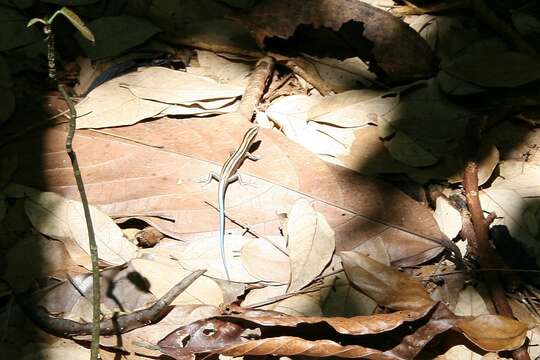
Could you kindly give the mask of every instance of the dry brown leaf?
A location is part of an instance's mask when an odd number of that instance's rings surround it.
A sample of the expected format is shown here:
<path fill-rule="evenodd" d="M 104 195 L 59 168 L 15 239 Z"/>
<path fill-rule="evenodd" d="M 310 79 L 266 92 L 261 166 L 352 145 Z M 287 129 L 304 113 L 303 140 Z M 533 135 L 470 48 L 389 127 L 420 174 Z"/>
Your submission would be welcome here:
<path fill-rule="evenodd" d="M 300 199 L 295 202 L 288 216 L 286 231 L 290 262 L 291 276 L 288 292 L 294 292 L 309 284 L 315 277 L 321 273 L 324 268 L 329 262 L 335 249 L 335 233 L 327 222 L 323 215 L 317 213 L 306 199 Z"/>
<path fill-rule="evenodd" d="M 519 348 L 525 341 L 528 328 L 526 324 L 510 318 L 498 315 L 481 315 L 472 319 L 461 319 L 456 322 L 456 330 L 460 331 L 471 341 L 486 351 L 490 351 L 513 350 Z"/>
<path fill-rule="evenodd" d="M 33 226 L 43 234 L 61 240 L 72 237 L 82 249 L 89 253 L 88 236 L 84 212 L 81 202 L 66 199 L 59 195 L 51 192 L 44 192 L 27 198 L 25 205 L 26 212 Z M 122 264 L 137 256 L 137 248 L 124 237 L 119 227 L 106 215 L 95 207 L 90 206 L 90 212 L 95 235 L 99 258 L 112 264 Z"/>
<path fill-rule="evenodd" d="M 160 232 L 188 240 L 193 234 L 216 233 L 218 228 L 217 212 L 203 201 L 216 204 L 217 185 L 213 183 L 205 188 L 195 181 L 213 171 L 219 172 L 220 166 L 228 156 L 228 149 L 236 147 L 245 129 L 233 123 L 216 119 L 180 120 L 163 119 L 128 127 L 109 129 L 108 133 L 146 143 L 161 145 L 165 149 L 158 149 L 88 131 L 78 131 L 75 143 L 89 202 L 113 217 L 137 216 L 147 218 L 155 215 L 153 224 Z M 261 161 L 244 163 L 240 172 L 254 175 L 245 178 L 255 186 L 230 185 L 227 195 L 227 215 L 248 225 L 263 235 L 279 234 L 279 225 L 275 213 L 288 211 L 296 199 L 307 196 L 313 200 L 316 210 L 324 215 L 336 233 L 336 247 L 340 250 L 350 250 L 371 239 L 379 238 L 383 241 L 392 264 L 407 266 L 426 261 L 441 252 L 442 248 L 432 241 L 371 221 L 363 216 L 388 222 L 428 236 L 442 237 L 430 211 L 393 187 L 343 168 L 325 163 L 299 146 L 277 134 L 261 129 L 259 133 L 262 143 L 256 154 L 262 157 Z M 64 152 L 65 133 L 61 127 L 47 129 L 39 136 L 25 138 L 24 145 L 16 144 L 4 148 L 2 154 L 18 152 L 20 165 L 15 177 L 18 182 L 57 192 L 71 199 L 78 199 L 78 194 L 72 173 L 63 165 L 70 160 Z M 30 146 L 43 148 L 43 161 L 24 150 Z M 227 223 L 227 231 L 234 229 Z"/>
<path fill-rule="evenodd" d="M 408 310 L 417 311 L 424 314 L 435 305 L 435 303 L 420 283 L 413 279 L 409 276 L 376 261 L 367 256 L 357 252 L 341 252 L 340 254 L 345 272 L 351 283 L 372 299 L 378 304 L 396 310 Z"/>
<path fill-rule="evenodd" d="M 402 81 L 406 79 L 428 77 L 434 73 L 436 64 L 434 56 L 426 42 L 413 30 L 390 14 L 363 2 L 352 0 L 319 0 L 307 2 L 301 0 L 297 1 L 284 0 L 278 1 L 262 1 L 247 14 L 240 14 L 234 15 L 250 29 L 257 42 L 261 47 L 265 46 L 265 39 L 274 37 L 283 40 L 292 37 L 296 30 L 302 25 L 311 25 L 315 28 L 325 28 L 337 32 L 341 30 L 340 35 L 357 43 L 368 41 L 371 47 L 371 54 L 376 64 L 392 81 Z M 357 48 L 346 51 L 348 47 L 347 41 L 339 50 L 332 49 L 332 44 L 328 40 L 318 53 L 304 52 L 323 57 L 327 54 L 337 58 L 366 57 L 365 53 L 360 54 Z M 335 39 L 339 46 L 342 40 L 338 35 Z M 296 51 L 302 51 L 297 45 Z"/>

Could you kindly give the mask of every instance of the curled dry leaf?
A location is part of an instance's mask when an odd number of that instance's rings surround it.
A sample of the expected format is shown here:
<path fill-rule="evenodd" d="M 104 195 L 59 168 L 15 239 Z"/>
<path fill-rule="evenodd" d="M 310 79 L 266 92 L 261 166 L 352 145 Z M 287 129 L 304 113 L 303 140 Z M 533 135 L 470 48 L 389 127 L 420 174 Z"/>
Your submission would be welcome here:
<path fill-rule="evenodd" d="M 45 192 L 30 196 L 26 199 L 25 206 L 26 213 L 34 227 L 43 234 L 59 240 L 73 238 L 85 252 L 89 254 L 88 236 L 85 218 L 81 202 L 66 199 L 56 193 Z M 90 212 L 94 229 L 99 258 L 111 264 L 123 264 L 137 256 L 137 248 L 124 237 L 120 228 L 105 214 L 91 205 Z"/>
<path fill-rule="evenodd" d="M 302 288 L 311 282 L 315 277 L 321 273 L 324 268 L 329 262 L 335 249 L 335 234 L 334 232 L 322 214 L 316 212 L 306 199 L 300 199 L 295 202 L 288 217 L 287 228 L 287 234 L 289 254 L 291 266 L 291 277 L 288 292 L 293 292 Z"/>

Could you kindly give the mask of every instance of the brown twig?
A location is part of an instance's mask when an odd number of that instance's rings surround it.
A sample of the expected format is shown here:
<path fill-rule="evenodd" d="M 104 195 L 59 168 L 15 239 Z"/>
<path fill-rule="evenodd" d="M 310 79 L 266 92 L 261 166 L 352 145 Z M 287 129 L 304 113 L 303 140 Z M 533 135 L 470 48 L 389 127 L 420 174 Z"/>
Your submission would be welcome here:
<path fill-rule="evenodd" d="M 116 335 L 130 331 L 156 322 L 162 319 L 166 314 L 169 306 L 173 300 L 207 270 L 197 270 L 184 278 L 150 307 L 127 314 L 120 315 L 97 323 L 100 329 L 101 335 Z M 59 318 L 50 315 L 44 308 L 33 306 L 27 302 L 26 296 L 17 296 L 18 303 L 24 311 L 27 316 L 37 325 L 44 330 L 54 335 L 67 338 L 83 335 L 89 335 L 92 331 L 92 323 L 81 323 L 67 319 Z"/>
<path fill-rule="evenodd" d="M 463 182 L 465 193 L 474 231 L 468 233 L 468 239 L 477 256 L 481 268 L 494 268 L 498 262 L 490 243 L 489 238 L 489 223 L 484 217 L 479 197 L 478 178 L 478 167 L 476 161 L 469 161 L 465 169 Z M 507 298 L 500 278 L 498 273 L 489 271 L 483 274 L 487 286 L 490 292 L 492 300 L 496 309 L 497 313 L 513 318 L 513 313 Z M 520 360 L 530 359 L 525 345 L 513 351 L 513 358 Z"/>
<path fill-rule="evenodd" d="M 274 68 L 274 59 L 270 57 L 262 57 L 257 63 L 248 83 L 237 112 L 248 120 L 251 120 L 256 107 L 259 102 L 266 87 L 267 82 L 271 75 Z"/>

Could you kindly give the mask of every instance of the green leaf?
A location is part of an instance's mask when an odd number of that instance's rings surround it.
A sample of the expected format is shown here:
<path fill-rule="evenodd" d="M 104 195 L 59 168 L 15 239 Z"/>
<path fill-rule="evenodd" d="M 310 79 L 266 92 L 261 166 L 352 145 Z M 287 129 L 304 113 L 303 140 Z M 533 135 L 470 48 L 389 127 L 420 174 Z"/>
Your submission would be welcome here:
<path fill-rule="evenodd" d="M 93 43 L 95 43 L 95 39 L 94 36 L 90 30 L 76 13 L 66 7 L 62 7 L 59 11 L 64 16 L 71 22 L 73 26 L 77 28 L 81 34 L 83 36 L 87 39 Z M 51 20 L 52 22 L 52 17 Z"/>
<path fill-rule="evenodd" d="M 26 27 L 29 27 L 39 22 L 45 25 L 48 23 L 44 20 L 40 18 L 33 18 L 27 23 Z"/>

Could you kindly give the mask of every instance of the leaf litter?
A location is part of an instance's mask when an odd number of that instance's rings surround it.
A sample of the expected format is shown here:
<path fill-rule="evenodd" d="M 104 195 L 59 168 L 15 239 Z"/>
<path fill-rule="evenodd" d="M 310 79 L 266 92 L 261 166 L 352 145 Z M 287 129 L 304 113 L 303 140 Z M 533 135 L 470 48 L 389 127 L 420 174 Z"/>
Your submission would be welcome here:
<path fill-rule="evenodd" d="M 96 48 L 82 47 L 92 61 L 81 57 L 79 93 L 86 95 L 77 105 L 77 148 L 97 236 L 105 294 L 102 299 L 103 325 L 111 315 L 126 319 L 132 314 L 146 314 L 194 271 L 207 270 L 170 301 L 172 311 L 151 320 L 151 325 L 129 323 L 121 341 L 130 353 L 165 354 L 178 359 L 211 352 L 227 355 L 335 356 L 380 359 L 409 359 L 431 350 L 429 341 L 441 333 L 451 341 L 462 333 L 469 347 L 438 348 L 438 355 L 468 357 L 479 351 L 495 352 L 518 349 L 529 335 L 526 323 L 490 313 L 490 299 L 470 286 L 463 287 L 465 274 L 441 255 L 452 239 L 467 239 L 459 195 L 471 125 L 482 113 L 498 111 L 495 103 L 478 99 L 482 106 L 474 106 L 459 96 L 484 93 L 493 96 L 507 88 L 520 88 L 522 98 L 510 94 L 507 104 L 517 103 L 512 124 L 506 118 L 484 126 L 479 153 L 482 210 L 498 214 L 491 226 L 504 226 L 510 236 L 538 263 L 538 223 L 535 115 L 536 102 L 527 97 L 526 87 L 535 82 L 536 55 L 520 51 L 496 37 L 465 26 L 460 16 L 407 15 L 408 27 L 388 12 L 395 2 L 314 1 L 310 3 L 264 1 L 242 13 L 220 6 L 218 10 L 237 22 L 224 21 L 222 39 L 186 23 L 209 20 L 198 14 L 188 21 L 154 4 L 149 17 L 175 23 L 165 37 L 177 45 L 160 45 L 151 38 L 161 30 L 149 21 L 130 17 L 140 9 L 132 7 L 129 14 L 95 20 L 87 27 L 96 33 Z M 0 232 L 8 261 L 1 278 L 18 293 L 33 291 L 41 312 L 23 311 L 45 329 L 55 317 L 71 321 L 74 331 L 56 331 L 63 337 L 77 337 L 91 319 L 89 256 L 84 217 L 64 150 L 65 127 L 61 124 L 9 144 L 1 143 Z M 258 50 L 235 51 L 234 35 L 246 36 L 248 28 L 261 48 L 271 52 L 281 66 L 275 74 L 256 115 L 278 131 L 260 129 L 259 162 L 246 162 L 240 170 L 249 186 L 231 185 L 227 192 L 226 255 L 232 282 L 227 282 L 217 245 L 216 184 L 203 187 L 195 180 L 211 171 L 219 171 L 230 148 L 237 146 L 246 124 L 237 110 L 250 83 Z M 388 178 L 402 173 L 422 185 L 436 183 L 446 186 L 450 197 L 427 193 L 435 212 L 397 188 L 367 174 Z M 11 351 L 24 358 L 45 355 L 52 358 L 88 356 L 87 351 L 68 340 L 56 340 L 45 346 L 35 342 Z M 0 87 L 7 90 L 1 120 L 10 126 L 13 60 L 17 53 L 2 54 Z M 179 60 L 186 71 L 180 71 L 170 59 L 158 67 L 148 55 L 134 55 L 134 46 L 143 44 Z M 166 236 L 141 248 L 122 228 L 138 233 L 149 225 Z M 536 32 L 536 16 L 513 10 L 512 20 L 523 35 Z M 372 42 L 372 49 L 316 47 L 316 38 L 345 40 L 345 44 Z M 524 132 L 523 142 L 509 146 L 499 129 L 509 126 Z M 30 51 L 29 38 L 4 38 L 5 48 Z M 105 71 L 130 62 L 128 71 L 118 77 Z M 17 21 L 6 27 L 9 35 L 23 18 L 15 8 L 8 8 Z M 114 29 L 135 24 L 139 29 L 128 37 Z M 200 49 L 175 53 L 174 46 L 194 44 Z M 114 337 L 102 336 L 101 345 L 116 347 Z M 32 230 L 26 224 L 13 222 L 14 216 L 27 216 Z M 101 75 L 111 78 L 85 93 Z M 40 157 L 23 149 L 40 144 Z M 334 15 L 323 19 L 316 14 L 326 7 Z M 60 113 L 64 108 L 52 99 L 48 106 Z M 422 274 L 426 288 L 409 274 Z M 454 29 L 458 35 L 449 41 L 445 30 Z M 434 65 L 435 55 L 442 59 L 440 72 Z M 193 30 L 199 31 L 193 39 L 184 36 Z M 22 270 L 19 265 L 27 260 L 33 264 Z M 114 353 L 102 350 L 105 359 Z"/>

